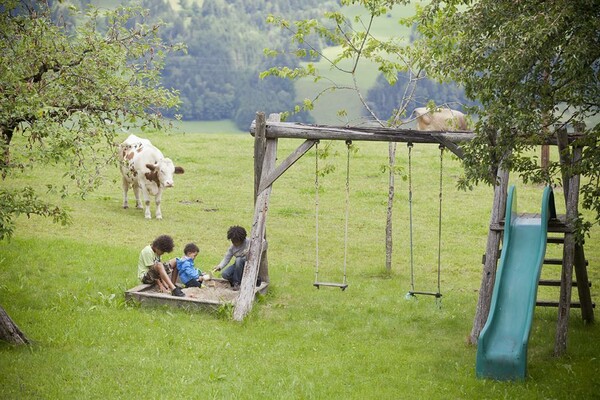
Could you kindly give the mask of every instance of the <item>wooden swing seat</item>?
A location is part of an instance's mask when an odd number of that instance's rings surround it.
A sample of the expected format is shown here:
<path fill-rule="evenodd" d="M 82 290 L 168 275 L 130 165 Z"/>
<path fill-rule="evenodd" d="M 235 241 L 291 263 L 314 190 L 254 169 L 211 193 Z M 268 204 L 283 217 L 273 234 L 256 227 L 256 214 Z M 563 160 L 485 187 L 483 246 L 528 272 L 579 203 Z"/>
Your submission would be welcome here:
<path fill-rule="evenodd" d="M 343 292 L 348 286 L 348 284 L 338 283 L 317 282 L 316 282 L 312 285 L 318 288 L 316 289 L 320 289 L 320 286 L 337 287 L 341 289 Z"/>
<path fill-rule="evenodd" d="M 415 294 L 426 295 L 434 296 L 437 298 L 441 298 L 442 296 L 442 294 L 438 292 L 433 292 L 415 291 L 409 291 L 408 294 L 412 296 L 417 295 Z"/>

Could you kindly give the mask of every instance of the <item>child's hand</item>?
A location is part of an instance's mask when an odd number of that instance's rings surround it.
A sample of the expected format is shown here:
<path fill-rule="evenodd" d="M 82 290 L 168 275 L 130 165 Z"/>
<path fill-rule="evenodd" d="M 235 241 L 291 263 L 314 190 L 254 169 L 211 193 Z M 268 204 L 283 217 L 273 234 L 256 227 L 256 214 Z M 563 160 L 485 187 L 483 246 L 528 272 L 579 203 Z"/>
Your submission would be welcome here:
<path fill-rule="evenodd" d="M 217 266 L 215 268 L 214 266 L 213 272 L 216 272 L 221 271 L 221 268 Z"/>

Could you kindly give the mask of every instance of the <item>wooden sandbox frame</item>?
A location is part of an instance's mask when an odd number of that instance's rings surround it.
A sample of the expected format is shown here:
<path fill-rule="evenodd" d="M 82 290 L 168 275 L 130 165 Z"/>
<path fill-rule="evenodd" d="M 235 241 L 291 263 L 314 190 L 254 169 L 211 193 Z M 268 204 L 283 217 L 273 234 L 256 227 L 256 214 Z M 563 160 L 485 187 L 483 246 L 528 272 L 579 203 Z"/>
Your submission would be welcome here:
<path fill-rule="evenodd" d="M 150 284 L 141 284 L 126 291 L 125 296 L 126 300 L 139 301 L 142 305 L 155 306 L 166 305 L 181 308 L 192 308 L 204 310 L 215 310 L 222 306 L 228 305 L 235 306 L 240 293 L 234 291 L 229 288 L 229 282 L 223 279 L 214 278 L 201 288 L 183 288 L 186 297 L 177 297 L 167 293 L 162 293 L 158 291 L 156 285 Z M 262 282 L 260 286 L 256 286 L 254 292 L 254 297 L 258 294 L 265 295 L 268 289 L 268 282 Z M 216 294 L 216 286 L 222 295 Z"/>

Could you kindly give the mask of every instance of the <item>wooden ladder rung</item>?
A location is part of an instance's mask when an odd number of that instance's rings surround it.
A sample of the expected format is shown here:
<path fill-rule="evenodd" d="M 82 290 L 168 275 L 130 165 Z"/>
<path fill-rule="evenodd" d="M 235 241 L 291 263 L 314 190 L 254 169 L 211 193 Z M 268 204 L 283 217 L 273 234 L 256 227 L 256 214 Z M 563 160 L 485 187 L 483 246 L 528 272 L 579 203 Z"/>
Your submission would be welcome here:
<path fill-rule="evenodd" d="M 537 307 L 538 306 L 545 307 L 557 307 L 559 306 L 559 302 L 553 301 L 549 301 L 541 300 L 536 302 Z M 581 308 L 581 306 L 580 302 L 571 302 L 570 308 Z M 595 303 L 592 303 L 592 308 L 595 308 Z"/>
<path fill-rule="evenodd" d="M 544 259 L 544 264 L 547 265 L 562 265 L 562 259 Z M 586 268 L 589 264 L 588 260 L 584 260 L 584 261 Z"/>
<path fill-rule="evenodd" d="M 544 279 L 543 281 L 542 278 L 539 282 L 539 285 L 544 286 L 559 286 L 561 285 L 561 281 L 559 280 L 548 280 Z M 577 282 L 573 280 L 572 285 L 573 287 L 577 287 Z M 592 287 L 592 282 L 590 281 L 588 281 L 588 287 Z"/>

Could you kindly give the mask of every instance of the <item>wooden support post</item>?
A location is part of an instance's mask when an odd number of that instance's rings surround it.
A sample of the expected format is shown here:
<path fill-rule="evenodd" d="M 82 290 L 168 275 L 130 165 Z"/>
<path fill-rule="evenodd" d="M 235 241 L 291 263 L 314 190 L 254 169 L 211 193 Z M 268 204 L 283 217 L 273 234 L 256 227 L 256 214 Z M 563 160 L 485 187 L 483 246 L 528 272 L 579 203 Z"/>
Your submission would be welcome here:
<path fill-rule="evenodd" d="M 266 148 L 266 123 L 264 113 L 258 112 L 256 119 L 256 130 L 254 148 L 255 159 L 254 160 L 254 200 L 255 206 L 257 200 L 258 194 L 265 189 L 260 187 L 264 159 Z M 262 250 L 262 254 L 260 258 L 260 264 L 258 274 L 262 282 L 270 283 L 270 279 L 268 269 L 268 244 L 265 243 Z M 280 122 L 280 113 L 269 114 L 268 122 Z M 266 239 L 266 230 L 265 232 L 265 241 Z"/>
<path fill-rule="evenodd" d="M 493 226 L 497 226 L 504 217 L 506 209 L 506 202 L 509 174 L 508 170 L 499 169 L 497 175 L 497 183 L 494 189 L 494 198 L 487 243 L 485 260 L 483 269 L 482 278 L 473 326 L 470 334 L 469 341 L 472 344 L 477 344 L 479 335 L 487 320 L 490 309 L 491 301 L 496 274 L 497 263 L 500 255 L 500 244 L 503 232 L 492 228 Z"/>
<path fill-rule="evenodd" d="M 256 129 L 254 145 L 254 201 L 256 205 L 256 200 L 259 193 L 259 188 L 262 172 L 264 156 L 266 149 L 266 125 L 265 114 L 259 111 L 256 115 L 255 125 L 256 123 Z"/>
<path fill-rule="evenodd" d="M 573 232 L 566 232 L 565 236 L 562 265 L 560 295 L 559 300 L 557 329 L 554 352 L 555 356 L 560 356 L 566 353 L 568 325 L 571 302 L 573 268 L 575 256 L 575 236 Z M 575 211 L 575 218 L 577 218 L 576 202 L 578 201 L 578 191 L 571 188 L 569 190 L 569 197 L 567 207 L 567 216 L 566 218 L 568 226 L 573 227 L 572 221 L 574 221 L 573 214 Z"/>
<path fill-rule="evenodd" d="M 594 320 L 593 304 L 591 298 L 590 287 L 584 251 L 583 244 L 579 243 L 575 243 L 574 253 L 574 265 L 576 277 L 579 300 L 581 308 L 582 319 L 587 323 L 592 323 Z M 582 148 L 573 148 L 573 165 L 579 162 L 581 158 Z M 585 124 L 577 124 L 575 127 L 575 133 L 580 135 L 584 133 L 585 128 Z M 558 148 L 565 147 L 564 143 L 567 141 L 566 132 L 562 132 L 558 137 L 562 143 Z M 577 189 L 579 192 L 579 182 L 577 185 Z"/>
<path fill-rule="evenodd" d="M 245 267 L 241 284 L 240 292 L 236 301 L 233 316 L 234 320 L 238 321 L 242 321 L 247 314 L 251 311 L 255 294 L 255 286 L 262 254 L 266 227 L 266 220 L 272 186 L 268 186 L 266 189 L 259 193 L 256 200 L 254 218 L 252 228 L 247 260 Z M 268 139 L 264 159 L 261 180 L 265 178 L 271 171 L 274 167 L 276 159 L 277 147 L 277 139 Z"/>
<path fill-rule="evenodd" d="M 573 270 L 575 259 L 575 248 L 576 244 L 575 240 L 574 225 L 578 217 L 578 206 L 579 196 L 580 174 L 572 174 L 572 168 L 575 163 L 579 162 L 581 155 L 581 148 L 574 148 L 572 154 L 569 158 L 569 150 L 564 145 L 567 136 L 566 131 L 562 130 L 558 135 L 558 139 L 563 175 L 563 190 L 565 191 L 566 205 L 566 223 L 570 230 L 565 235 L 562 265 L 560 295 L 559 300 L 557 330 L 556 335 L 554 352 L 555 356 L 561 356 L 566 352 L 568 327 L 571 303 Z"/>

